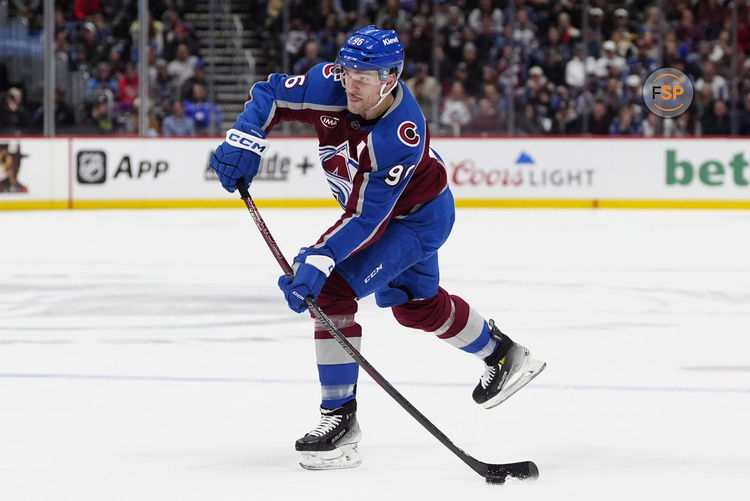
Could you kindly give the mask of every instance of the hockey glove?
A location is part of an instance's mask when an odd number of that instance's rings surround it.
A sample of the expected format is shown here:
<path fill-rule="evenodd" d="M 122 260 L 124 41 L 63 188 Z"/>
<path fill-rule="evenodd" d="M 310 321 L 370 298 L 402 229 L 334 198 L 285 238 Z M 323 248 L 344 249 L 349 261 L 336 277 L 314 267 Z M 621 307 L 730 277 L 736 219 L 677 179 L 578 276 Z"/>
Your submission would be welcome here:
<path fill-rule="evenodd" d="M 225 141 L 215 150 L 210 159 L 209 165 L 216 172 L 223 187 L 231 193 L 235 191 L 238 180 L 243 177 L 248 187 L 258 171 L 262 155 L 268 148 L 268 142 L 263 138 L 264 134 L 258 130 L 250 129 L 250 134 L 234 128 L 227 131 Z"/>
<path fill-rule="evenodd" d="M 279 278 L 278 285 L 283 292 L 290 309 L 298 313 L 304 312 L 308 308 L 304 299 L 309 296 L 314 300 L 317 298 L 327 278 L 333 269 L 335 262 L 331 257 L 323 254 L 307 254 L 308 249 L 303 248 L 294 260 L 293 270 L 295 271 L 294 278 L 284 275 Z"/>

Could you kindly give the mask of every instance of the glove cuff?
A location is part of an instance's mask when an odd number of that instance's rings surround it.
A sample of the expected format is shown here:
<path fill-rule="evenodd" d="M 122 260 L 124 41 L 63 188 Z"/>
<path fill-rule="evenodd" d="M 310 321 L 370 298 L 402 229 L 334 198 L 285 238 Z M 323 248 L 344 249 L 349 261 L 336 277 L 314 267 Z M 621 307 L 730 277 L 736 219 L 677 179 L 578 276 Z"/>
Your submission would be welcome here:
<path fill-rule="evenodd" d="M 235 147 L 245 149 L 257 154 L 262 157 L 265 152 L 268 148 L 270 143 L 266 140 L 254 135 L 246 133 L 238 129 L 232 128 L 227 131 L 226 136 L 226 142 Z"/>
<path fill-rule="evenodd" d="M 333 269 L 335 265 L 335 261 L 328 256 L 320 254 L 313 254 L 315 255 L 310 255 L 305 258 L 304 262 L 316 268 L 320 271 L 327 277 L 329 276 Z"/>

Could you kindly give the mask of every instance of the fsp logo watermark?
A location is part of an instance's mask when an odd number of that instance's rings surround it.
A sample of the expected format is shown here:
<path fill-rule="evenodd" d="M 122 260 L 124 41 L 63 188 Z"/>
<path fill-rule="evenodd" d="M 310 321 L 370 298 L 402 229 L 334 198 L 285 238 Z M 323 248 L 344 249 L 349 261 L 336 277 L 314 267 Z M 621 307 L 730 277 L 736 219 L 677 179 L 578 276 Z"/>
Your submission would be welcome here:
<path fill-rule="evenodd" d="M 688 77 L 682 71 L 672 68 L 662 68 L 653 72 L 644 83 L 642 93 L 644 103 L 651 112 L 661 117 L 668 118 L 679 116 L 689 108 L 693 99 L 693 87 Z"/>

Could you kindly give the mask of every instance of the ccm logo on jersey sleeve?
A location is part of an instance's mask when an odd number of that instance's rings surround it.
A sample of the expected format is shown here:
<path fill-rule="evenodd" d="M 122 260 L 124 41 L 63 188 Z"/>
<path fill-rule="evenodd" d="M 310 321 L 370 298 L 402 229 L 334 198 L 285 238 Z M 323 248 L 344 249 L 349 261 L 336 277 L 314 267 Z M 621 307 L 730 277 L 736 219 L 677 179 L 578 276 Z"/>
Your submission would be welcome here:
<path fill-rule="evenodd" d="M 408 146 L 414 147 L 418 145 L 420 140 L 420 136 L 417 132 L 417 128 L 416 124 L 410 121 L 405 121 L 400 124 L 398 128 L 398 136 L 400 141 Z"/>
<path fill-rule="evenodd" d="M 251 151 L 261 156 L 262 156 L 269 145 L 269 142 L 259 137 L 249 134 L 248 134 L 236 129 L 229 129 L 226 134 L 226 142 L 233 146 Z"/>

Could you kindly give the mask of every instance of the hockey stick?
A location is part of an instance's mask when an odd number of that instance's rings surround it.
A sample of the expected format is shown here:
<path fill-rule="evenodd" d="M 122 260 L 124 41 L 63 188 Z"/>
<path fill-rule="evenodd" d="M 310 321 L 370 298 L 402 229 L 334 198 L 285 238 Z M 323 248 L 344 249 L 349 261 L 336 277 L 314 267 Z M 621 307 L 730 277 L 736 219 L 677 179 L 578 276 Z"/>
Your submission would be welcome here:
<path fill-rule="evenodd" d="M 358 351 L 345 337 L 311 297 L 307 297 L 304 302 L 326 329 L 341 346 L 378 385 L 382 388 L 403 408 L 446 447 L 477 473 L 485 478 L 488 483 L 503 483 L 507 477 L 522 479 L 534 479 L 538 477 L 538 467 L 531 461 L 502 464 L 491 464 L 480 461 L 469 455 L 456 445 L 388 382 Z M 245 185 L 244 180 L 239 179 L 237 186 L 243 200 L 262 236 L 284 273 L 290 277 L 294 275 L 291 267 L 269 231 Z"/>

